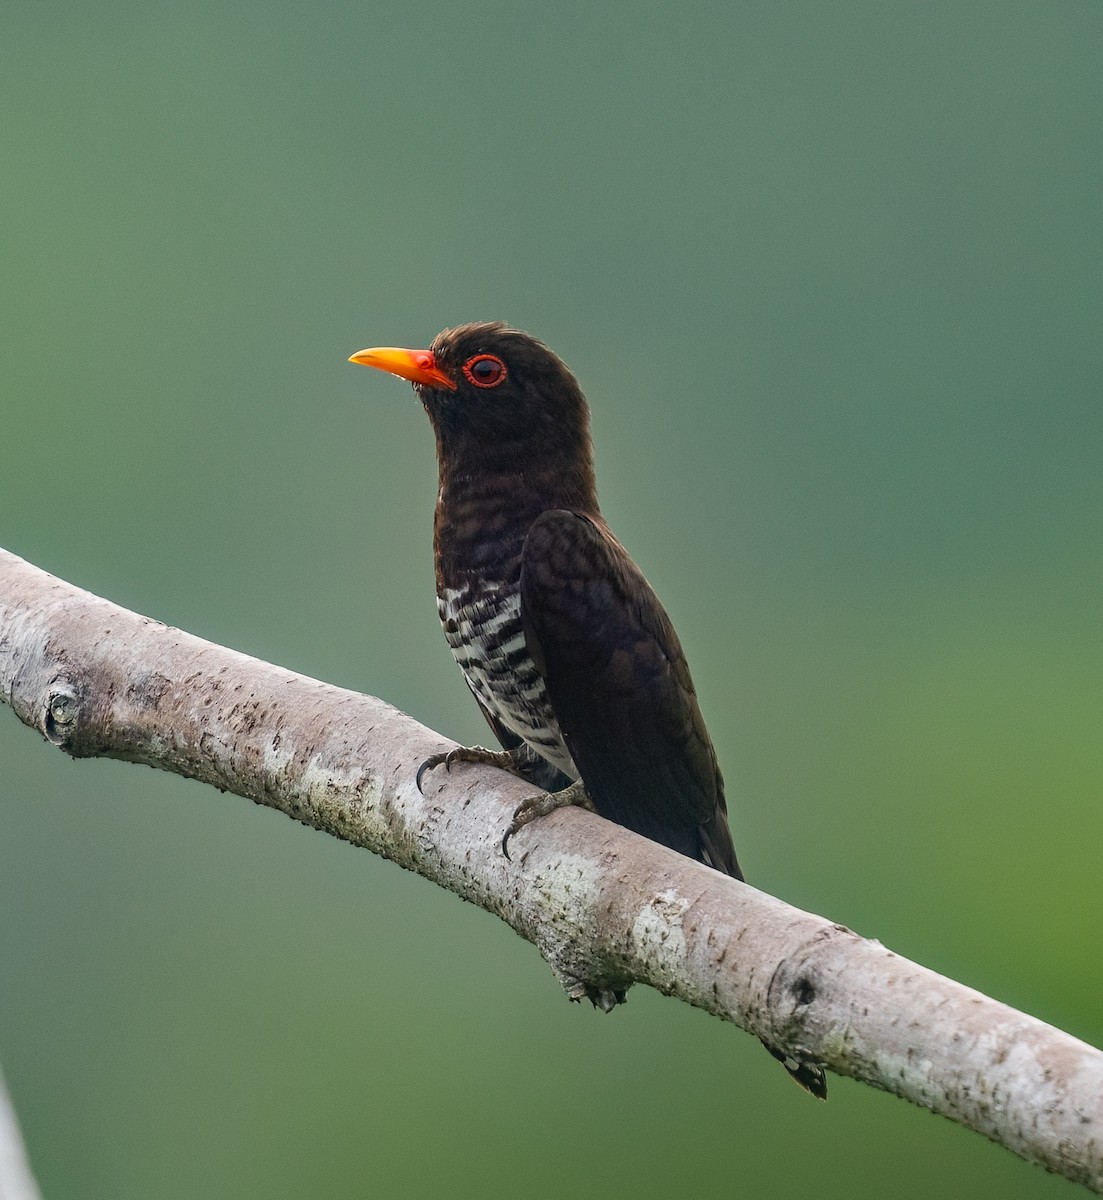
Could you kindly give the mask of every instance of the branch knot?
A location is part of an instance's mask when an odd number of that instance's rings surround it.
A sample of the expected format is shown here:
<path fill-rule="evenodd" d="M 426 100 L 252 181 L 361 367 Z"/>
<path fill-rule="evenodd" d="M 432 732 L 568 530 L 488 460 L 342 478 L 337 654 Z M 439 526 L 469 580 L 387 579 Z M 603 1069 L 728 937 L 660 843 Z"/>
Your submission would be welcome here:
<path fill-rule="evenodd" d="M 56 680 L 51 683 L 46 699 L 42 716 L 41 728 L 47 739 L 58 747 L 68 747 L 75 733 L 80 710 L 80 697 L 75 688 L 66 680 Z"/>

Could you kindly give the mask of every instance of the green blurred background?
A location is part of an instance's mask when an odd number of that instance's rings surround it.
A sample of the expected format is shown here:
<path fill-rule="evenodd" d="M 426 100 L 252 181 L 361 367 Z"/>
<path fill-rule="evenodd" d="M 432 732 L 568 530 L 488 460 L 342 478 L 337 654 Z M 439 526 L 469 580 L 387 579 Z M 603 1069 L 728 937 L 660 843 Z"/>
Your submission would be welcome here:
<path fill-rule="evenodd" d="M 457 739 L 485 734 L 435 622 L 430 542 L 435 467 L 428 423 L 407 386 L 345 363 L 363 344 L 425 344 L 444 324 L 501 317 L 539 334 L 573 365 L 591 399 L 605 513 L 664 598 L 683 636 L 729 783 L 736 843 L 753 882 L 1096 1043 L 1103 1041 L 1100 875 L 1103 282 L 1103 5 L 996 2 L 633 4 L 65 4 L 9 5 L 0 24 L 3 412 L 0 545 L 121 604 L 299 671 L 382 696 Z M 1058 1196 L 1070 1187 L 951 1124 L 849 1081 L 833 1080 L 830 1105 L 812 1103 L 745 1034 L 641 988 L 611 1017 L 568 1004 L 535 951 L 496 920 L 388 864 L 229 795 L 131 765 L 69 761 L 0 710 L 0 1056 L 48 1200 L 398 1196 Z"/>

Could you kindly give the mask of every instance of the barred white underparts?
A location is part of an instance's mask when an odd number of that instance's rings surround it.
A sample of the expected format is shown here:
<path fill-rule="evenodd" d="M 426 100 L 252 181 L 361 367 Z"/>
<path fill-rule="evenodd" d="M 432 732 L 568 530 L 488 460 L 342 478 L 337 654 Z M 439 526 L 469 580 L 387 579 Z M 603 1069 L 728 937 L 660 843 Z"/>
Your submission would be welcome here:
<path fill-rule="evenodd" d="M 476 580 L 461 589 L 446 588 L 437 600 L 438 614 L 453 655 L 477 699 L 499 721 L 570 778 L 575 780 L 580 776 L 564 743 L 547 695 L 545 685 L 530 656 L 521 623 L 519 591 L 485 580 Z"/>

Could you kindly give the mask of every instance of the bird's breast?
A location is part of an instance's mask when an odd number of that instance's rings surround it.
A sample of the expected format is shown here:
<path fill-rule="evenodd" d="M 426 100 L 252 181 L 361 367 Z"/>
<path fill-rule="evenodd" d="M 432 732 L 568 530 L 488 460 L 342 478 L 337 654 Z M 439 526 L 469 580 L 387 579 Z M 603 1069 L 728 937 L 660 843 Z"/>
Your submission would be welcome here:
<path fill-rule="evenodd" d="M 473 693 L 487 711 L 565 774 L 577 779 L 578 773 L 565 746 L 542 679 L 528 649 L 521 619 L 519 587 L 485 580 L 471 580 L 458 587 L 442 587 L 438 595 L 438 613 L 448 644 Z"/>

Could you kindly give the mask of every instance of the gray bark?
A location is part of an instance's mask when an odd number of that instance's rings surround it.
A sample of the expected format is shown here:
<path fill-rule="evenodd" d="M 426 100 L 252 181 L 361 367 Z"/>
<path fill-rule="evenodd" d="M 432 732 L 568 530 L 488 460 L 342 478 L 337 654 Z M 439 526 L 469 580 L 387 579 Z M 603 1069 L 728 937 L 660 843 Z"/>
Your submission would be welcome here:
<path fill-rule="evenodd" d="M 498 915 L 539 949 L 572 997 L 599 996 L 643 982 L 738 1025 L 790 1054 L 899 1095 L 972 1128 L 1027 1159 L 1098 1191 L 1103 1190 L 1103 1053 L 1069 1035 L 907 960 L 827 919 L 808 914 L 578 809 L 560 811 L 523 829 L 511 842 L 511 862 L 498 845 L 513 809 L 532 788 L 492 768 L 464 766 L 427 775 L 423 796 L 414 784 L 418 763 L 451 743 L 379 699 L 340 689 L 221 647 L 98 599 L 0 550 L 0 694 L 23 721 L 71 756 L 107 756 L 156 766 L 247 797 L 397 862 Z"/>
<path fill-rule="evenodd" d="M 0 1073 L 0 1200 L 41 1200 L 41 1195 L 32 1174 L 23 1143 L 17 1119 L 8 1094 L 3 1075 Z"/>

